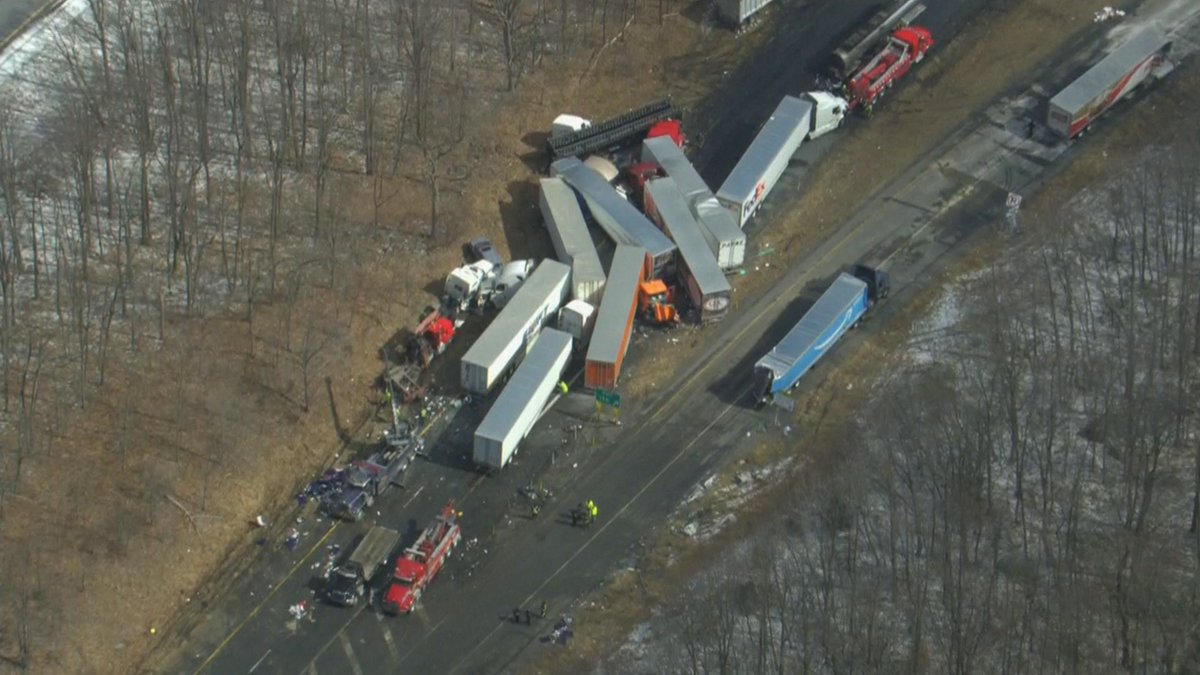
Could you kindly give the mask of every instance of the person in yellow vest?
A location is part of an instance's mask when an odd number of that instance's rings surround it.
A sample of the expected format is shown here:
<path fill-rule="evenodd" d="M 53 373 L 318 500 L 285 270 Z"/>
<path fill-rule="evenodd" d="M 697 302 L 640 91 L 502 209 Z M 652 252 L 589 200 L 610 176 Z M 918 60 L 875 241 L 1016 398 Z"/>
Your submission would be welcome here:
<path fill-rule="evenodd" d="M 565 381 L 560 381 L 558 385 L 559 391 L 560 389 L 561 394 L 565 395 L 569 393 L 569 387 Z"/>
<path fill-rule="evenodd" d="M 593 500 L 588 500 L 587 504 L 587 508 L 589 517 L 588 524 L 594 522 L 597 517 L 598 513 L 598 509 Z"/>

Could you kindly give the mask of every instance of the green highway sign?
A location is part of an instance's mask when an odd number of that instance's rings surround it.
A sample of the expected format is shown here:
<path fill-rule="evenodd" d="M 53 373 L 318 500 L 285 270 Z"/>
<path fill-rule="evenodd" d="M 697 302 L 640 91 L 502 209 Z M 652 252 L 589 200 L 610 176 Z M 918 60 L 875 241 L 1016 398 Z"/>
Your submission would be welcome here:
<path fill-rule="evenodd" d="M 620 408 L 621 402 L 619 393 L 609 391 L 599 388 L 595 389 L 595 397 L 597 404 L 615 408 Z"/>

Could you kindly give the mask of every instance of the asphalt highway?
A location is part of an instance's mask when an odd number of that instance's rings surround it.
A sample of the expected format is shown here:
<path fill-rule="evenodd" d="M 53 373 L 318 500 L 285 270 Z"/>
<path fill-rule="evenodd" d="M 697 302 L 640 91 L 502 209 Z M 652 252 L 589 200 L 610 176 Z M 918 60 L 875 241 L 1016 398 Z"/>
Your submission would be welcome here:
<path fill-rule="evenodd" d="M 3 0 L 0 4 L 0 54 L 4 51 L 14 40 L 55 9 L 62 4 L 63 0 Z"/>
<path fill-rule="evenodd" d="M 488 477 L 469 468 L 470 435 L 484 407 L 468 405 L 443 412 L 429 432 L 432 461 L 414 466 L 403 490 L 385 497 L 372 521 L 403 529 L 409 542 L 451 496 L 464 512 L 464 544 L 411 617 L 387 618 L 368 606 L 350 610 L 319 606 L 312 621 L 294 621 L 287 607 L 311 596 L 316 571 L 330 542 L 346 543 L 369 526 L 303 522 L 306 535 L 295 552 L 270 544 L 226 593 L 199 613 L 184 642 L 172 645 L 161 671 L 187 673 L 509 673 L 542 648 L 551 619 L 524 626 L 506 621 L 511 609 L 549 603 L 551 617 L 570 609 L 614 572 L 634 562 L 643 542 L 697 483 L 765 437 L 782 433 L 773 410 L 756 411 L 745 405 L 750 364 L 784 334 L 839 271 L 856 262 L 882 265 L 892 273 L 894 294 L 871 321 L 805 378 L 808 387 L 871 334 L 965 248 L 963 243 L 1000 221 L 1008 193 L 1027 194 L 1072 150 L 1040 132 L 1028 139 L 1025 122 L 1045 97 L 1028 90 L 999 101 L 951 135 L 923 159 L 863 203 L 858 213 L 797 263 L 767 293 L 745 300 L 725 322 L 707 330 L 705 352 L 644 400 L 627 402 L 621 426 L 591 417 L 592 403 L 585 394 L 570 393 L 539 423 L 512 467 Z M 779 32 L 747 68 L 756 68 L 757 86 L 735 74 L 713 105 L 693 118 L 728 132 L 706 134 L 701 155 L 707 178 L 723 176 L 782 94 L 802 91 L 818 56 L 827 53 L 870 3 L 831 2 L 784 6 L 780 15 L 798 29 Z M 950 36 L 983 2 L 932 1 L 923 22 Z M 554 497 L 538 519 L 530 519 L 516 491 L 543 474 L 553 477 Z M 571 506 L 590 497 L 601 509 L 599 522 L 592 529 L 572 528 L 565 515 Z M 769 200 L 763 218 L 788 207 L 803 179 L 791 171 Z M 803 146 L 797 166 L 810 165 L 832 150 L 837 133 Z M 1058 82 L 1073 64 L 1064 60 L 1029 78 Z"/>

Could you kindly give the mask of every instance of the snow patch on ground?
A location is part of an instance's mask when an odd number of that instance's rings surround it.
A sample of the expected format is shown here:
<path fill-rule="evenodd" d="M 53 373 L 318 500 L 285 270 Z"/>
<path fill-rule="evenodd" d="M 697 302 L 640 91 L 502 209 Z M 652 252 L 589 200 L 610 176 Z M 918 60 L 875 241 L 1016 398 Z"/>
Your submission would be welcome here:
<path fill-rule="evenodd" d="M 673 515 L 676 530 L 696 541 L 706 541 L 737 521 L 737 511 L 753 497 L 766 488 L 776 484 L 794 463 L 794 457 L 788 457 L 780 461 L 756 470 L 744 470 L 736 472 L 728 484 L 717 487 L 719 479 L 714 475 L 707 478 L 695 487 Z"/>

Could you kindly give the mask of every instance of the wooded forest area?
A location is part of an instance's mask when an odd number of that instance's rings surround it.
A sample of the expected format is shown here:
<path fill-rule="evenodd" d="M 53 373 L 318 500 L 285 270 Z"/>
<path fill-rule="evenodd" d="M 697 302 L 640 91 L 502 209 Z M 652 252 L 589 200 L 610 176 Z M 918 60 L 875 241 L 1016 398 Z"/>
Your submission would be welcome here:
<path fill-rule="evenodd" d="M 345 371 L 351 353 L 375 353 L 381 343 L 357 344 L 359 325 L 401 327 L 436 266 L 467 226 L 461 186 L 498 150 L 488 135 L 488 115 L 510 102 L 524 77 L 612 43 L 636 18 L 649 26 L 680 6 L 678 0 L 253 0 L 87 0 L 87 9 L 25 61 L 0 94 L 0 410 L 3 419 L 0 471 L 0 573 L 12 582 L 0 585 L 0 665 L 69 672 L 122 670 L 119 632 L 99 616 L 159 617 L 189 591 L 166 581 L 175 566 L 140 559 L 149 545 L 189 554 L 177 566 L 187 578 L 224 559 L 242 521 L 230 517 L 290 498 L 298 479 L 330 461 L 324 450 L 351 424 L 360 413 L 368 386 L 336 392 L 330 368 Z M 288 472 L 255 475 L 260 449 L 280 444 L 279 429 L 306 440 Z M 94 661 L 93 646 L 104 645 L 106 660 Z"/>
<path fill-rule="evenodd" d="M 1193 138 L 1170 148 L 1154 148 L 1116 182 L 1089 189 L 1004 244 L 1004 254 L 981 270 L 953 281 L 911 331 L 907 362 L 886 367 L 856 417 L 856 432 L 823 451 L 836 458 L 837 471 L 801 472 L 783 514 L 690 585 L 654 621 L 639 660 L 613 662 L 614 672 L 650 672 L 644 665 L 679 664 L 679 673 L 1107 673 L 1192 673 L 1200 670 L 1200 511 L 1200 442 L 1196 422 L 1200 356 L 1200 279 L 1196 243 L 1200 217 L 1200 169 Z"/>

